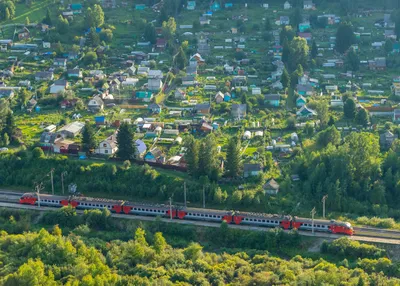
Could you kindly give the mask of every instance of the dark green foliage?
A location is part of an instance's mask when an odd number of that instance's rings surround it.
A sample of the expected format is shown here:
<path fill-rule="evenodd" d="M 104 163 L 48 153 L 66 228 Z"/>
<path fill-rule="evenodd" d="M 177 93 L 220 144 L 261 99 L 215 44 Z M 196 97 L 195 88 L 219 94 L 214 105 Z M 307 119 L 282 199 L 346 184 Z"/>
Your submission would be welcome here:
<path fill-rule="evenodd" d="M 318 49 L 317 45 L 315 41 L 314 40 L 312 45 L 311 52 L 311 58 L 314 59 L 317 57 L 318 53 Z"/>
<path fill-rule="evenodd" d="M 322 253 L 329 253 L 334 255 L 338 255 L 350 259 L 365 258 L 369 258 L 373 259 L 385 257 L 386 251 L 373 245 L 360 243 L 361 242 L 351 240 L 345 237 L 333 241 L 333 242 L 329 243 L 325 242 L 321 248 Z"/>
<path fill-rule="evenodd" d="M 364 127 L 367 127 L 369 123 L 369 115 L 367 111 L 363 108 L 362 108 L 357 112 L 356 117 L 356 122 Z"/>
<path fill-rule="evenodd" d="M 198 172 L 199 154 L 199 145 L 198 143 L 192 135 L 189 135 L 186 139 L 185 144 L 185 148 L 186 146 L 187 150 L 185 154 L 185 158 L 187 165 L 189 175 L 190 174 L 193 176 L 197 176 Z"/>
<path fill-rule="evenodd" d="M 317 143 L 321 146 L 325 147 L 329 144 L 335 145 L 336 146 L 340 144 L 341 140 L 341 136 L 339 131 L 333 126 L 332 126 L 322 131 L 318 134 L 317 141 Z"/>
<path fill-rule="evenodd" d="M 355 118 L 356 114 L 356 104 L 353 98 L 349 98 L 345 101 L 343 109 L 345 117 L 352 120 Z"/>
<path fill-rule="evenodd" d="M 42 22 L 45 24 L 49 25 L 50 27 L 52 24 L 52 22 L 50 14 L 50 9 L 48 8 L 47 7 L 46 16 L 43 20 Z"/>
<path fill-rule="evenodd" d="M 288 88 L 290 85 L 290 80 L 291 82 L 290 76 L 286 68 L 284 68 L 283 73 L 281 77 L 281 81 L 284 88 Z"/>
<path fill-rule="evenodd" d="M 123 160 L 128 160 L 134 158 L 135 153 L 135 149 L 133 137 L 133 132 L 130 126 L 126 123 L 122 123 L 117 134 L 117 147 L 118 145 L 117 157 Z"/>
<path fill-rule="evenodd" d="M 153 24 L 152 23 L 148 23 L 145 28 L 144 34 L 144 38 L 152 44 L 154 44 L 156 43 L 156 39 L 157 37 L 155 28 Z"/>
<path fill-rule="evenodd" d="M 235 136 L 230 138 L 227 149 L 225 167 L 227 176 L 232 177 L 237 177 L 240 175 L 241 171 L 241 159 L 241 141 L 239 137 Z"/>
<path fill-rule="evenodd" d="M 346 64 L 350 70 L 354 71 L 358 71 L 359 70 L 360 60 L 356 52 L 352 49 L 351 49 L 347 52 L 346 59 Z"/>
<path fill-rule="evenodd" d="M 355 43 L 355 37 L 352 24 L 347 22 L 342 22 L 338 28 L 336 36 L 336 50 L 340 53 L 344 53 L 349 49 L 351 45 Z"/>
<path fill-rule="evenodd" d="M 82 135 L 82 143 L 83 151 L 87 152 L 93 152 L 94 150 L 97 146 L 97 142 L 94 128 L 93 127 L 88 121 L 85 125 Z"/>
<path fill-rule="evenodd" d="M 186 67 L 187 63 L 187 58 L 184 51 L 183 51 L 182 47 L 180 47 L 178 52 L 174 60 L 176 67 L 182 70 Z"/>

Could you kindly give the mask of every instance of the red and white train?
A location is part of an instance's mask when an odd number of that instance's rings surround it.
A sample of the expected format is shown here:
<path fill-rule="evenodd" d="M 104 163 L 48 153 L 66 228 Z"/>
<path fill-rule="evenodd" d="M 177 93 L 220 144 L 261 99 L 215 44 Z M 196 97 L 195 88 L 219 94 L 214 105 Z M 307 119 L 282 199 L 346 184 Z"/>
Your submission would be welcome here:
<path fill-rule="evenodd" d="M 229 224 L 244 225 L 249 225 L 265 227 L 279 227 L 286 230 L 295 228 L 304 231 L 312 231 L 312 220 L 308 218 L 293 217 L 289 215 L 277 215 L 258 213 L 193 208 L 183 208 L 178 206 L 160 205 L 154 205 L 130 202 L 96 198 L 80 197 L 75 197 L 71 199 L 67 197 L 43 194 L 40 194 L 40 206 L 61 207 L 70 205 L 75 208 L 80 209 L 102 209 L 106 208 L 112 212 L 136 215 L 157 216 L 176 219 L 209 221 L 214 222 L 221 222 L 225 221 Z M 325 232 L 336 234 L 354 235 L 354 231 L 350 223 L 331 220 L 322 220 L 314 219 L 314 231 Z M 37 193 L 24 193 L 19 200 L 19 204 L 39 205 L 39 199 Z"/>

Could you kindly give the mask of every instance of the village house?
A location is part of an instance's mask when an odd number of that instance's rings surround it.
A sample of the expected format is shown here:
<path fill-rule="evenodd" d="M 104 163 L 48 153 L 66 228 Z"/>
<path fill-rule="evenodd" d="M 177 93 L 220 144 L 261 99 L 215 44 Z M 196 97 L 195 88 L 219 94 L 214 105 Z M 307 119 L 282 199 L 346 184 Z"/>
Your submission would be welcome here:
<path fill-rule="evenodd" d="M 103 101 L 99 96 L 96 96 L 89 100 L 88 105 L 88 110 L 94 113 L 98 112 L 103 110 L 104 106 L 104 102 Z"/>
<path fill-rule="evenodd" d="M 263 187 L 263 191 L 264 189 L 265 194 L 272 195 L 277 195 L 279 191 L 279 185 L 274 179 L 270 179 Z"/>
<path fill-rule="evenodd" d="M 195 113 L 201 115 L 209 115 L 211 110 L 211 107 L 209 103 L 202 103 L 200 104 L 196 104 L 194 108 Z"/>
<path fill-rule="evenodd" d="M 70 78 L 82 78 L 82 71 L 79 69 L 68 69 L 67 74 L 69 79 Z"/>
<path fill-rule="evenodd" d="M 75 107 L 76 103 L 77 103 L 78 99 L 74 98 L 76 99 L 64 99 L 64 100 L 60 102 L 60 108 L 63 109 L 71 108 Z"/>
<path fill-rule="evenodd" d="M 289 1 L 286 1 L 283 6 L 284 10 L 287 10 L 292 8 L 291 3 L 290 5 Z"/>
<path fill-rule="evenodd" d="M 215 96 L 215 100 L 217 104 L 218 104 L 224 101 L 224 95 L 223 93 L 219 91 Z"/>
<path fill-rule="evenodd" d="M 182 100 L 186 99 L 187 96 L 186 91 L 180 88 L 178 88 L 175 90 L 174 97 L 177 100 Z"/>
<path fill-rule="evenodd" d="M 233 118 L 238 119 L 243 119 L 246 115 L 247 109 L 247 105 L 245 104 L 232 104 L 231 109 L 231 114 Z"/>
<path fill-rule="evenodd" d="M 377 70 L 381 71 L 386 70 L 386 58 L 382 57 L 378 58 L 373 59 L 375 60 L 370 60 L 368 61 L 369 69 L 372 70 Z"/>
<path fill-rule="evenodd" d="M 210 23 L 210 19 L 206 17 L 202 16 L 200 17 L 199 18 L 200 25 L 209 25 Z"/>
<path fill-rule="evenodd" d="M 257 176 L 262 173 L 262 168 L 260 164 L 253 164 L 245 163 L 243 166 L 243 176 L 246 178 L 254 176 Z"/>
<path fill-rule="evenodd" d="M 12 99 L 14 97 L 15 93 L 13 89 L 0 89 L 0 98 Z"/>
<path fill-rule="evenodd" d="M 305 105 L 303 105 L 296 113 L 296 115 L 297 117 L 306 118 L 312 117 L 317 115 L 317 112 L 309 108 Z"/>
<path fill-rule="evenodd" d="M 301 95 L 299 95 L 296 100 L 296 107 L 300 107 L 304 106 L 307 102 L 306 98 Z"/>
<path fill-rule="evenodd" d="M 27 87 L 28 89 L 31 85 L 31 81 L 27 80 L 22 80 L 18 82 L 18 86 Z"/>
<path fill-rule="evenodd" d="M 162 108 L 161 107 L 159 104 L 153 103 L 148 105 L 148 109 L 151 113 L 155 113 L 157 114 L 161 113 Z"/>
<path fill-rule="evenodd" d="M 196 6 L 196 1 L 187 1 L 187 10 L 191 10 L 191 11 L 195 10 Z"/>
<path fill-rule="evenodd" d="M 279 21 L 280 25 L 288 25 L 290 24 L 290 20 L 289 16 L 280 16 L 280 17 Z"/>
<path fill-rule="evenodd" d="M 67 65 L 67 59 L 65 58 L 55 58 L 53 62 L 53 66 L 60 68 L 61 68 L 65 69 Z"/>
<path fill-rule="evenodd" d="M 303 9 L 305 10 L 309 10 L 314 9 L 314 5 L 312 0 L 304 0 L 303 5 Z"/>
<path fill-rule="evenodd" d="M 268 94 L 264 96 L 264 101 L 267 106 L 278 107 L 279 107 L 280 103 L 280 95 L 278 94 Z"/>
<path fill-rule="evenodd" d="M 393 94 L 396 96 L 400 96 L 400 83 L 396 82 L 392 83 L 391 89 Z"/>
<path fill-rule="evenodd" d="M 68 87 L 68 82 L 65 80 L 56 80 L 50 87 L 50 94 L 57 94 L 61 92 L 64 92 Z"/>
<path fill-rule="evenodd" d="M 164 51 L 167 46 L 167 40 L 163 38 L 160 38 L 156 40 L 156 49 L 160 51 Z"/>
<path fill-rule="evenodd" d="M 397 122 L 396 123 L 400 121 L 400 109 L 395 109 L 393 112 L 393 122 Z"/>
<path fill-rule="evenodd" d="M 189 76 L 196 76 L 197 74 L 197 65 L 190 65 L 186 67 L 186 75 Z"/>
<path fill-rule="evenodd" d="M 296 86 L 296 90 L 298 94 L 306 97 L 308 96 L 312 96 L 314 94 L 314 90 L 312 85 L 310 84 L 299 84 Z"/>
<path fill-rule="evenodd" d="M 95 151 L 96 154 L 103 155 L 114 155 L 118 150 L 117 141 L 117 137 L 115 132 L 114 134 L 113 134 L 98 144 L 98 148 Z"/>
<path fill-rule="evenodd" d="M 148 84 L 147 86 L 148 90 L 157 92 L 161 89 L 163 84 L 161 79 L 157 78 L 149 78 L 148 80 Z"/>
<path fill-rule="evenodd" d="M 146 154 L 144 157 L 144 161 L 148 162 L 157 163 L 161 163 L 161 164 L 165 163 L 165 156 L 161 150 L 158 148 L 156 147 L 154 148 L 148 152 Z"/>
<path fill-rule="evenodd" d="M 380 146 L 384 149 L 389 149 L 391 146 L 394 140 L 398 139 L 398 135 L 396 134 L 394 134 L 388 130 L 386 132 L 380 135 Z"/>
<path fill-rule="evenodd" d="M 182 85 L 185 86 L 192 86 L 196 84 L 196 81 L 194 76 L 186 76 L 182 78 Z"/>
<path fill-rule="evenodd" d="M 84 124 L 80 122 L 75 121 L 62 127 L 58 132 L 60 134 L 64 137 L 69 138 L 73 138 L 82 132 L 83 128 L 84 128 Z"/>
<path fill-rule="evenodd" d="M 142 140 L 138 139 L 135 142 L 135 146 L 136 150 L 135 155 L 136 158 L 143 158 L 143 157 L 146 153 L 147 149 L 146 145 Z"/>
<path fill-rule="evenodd" d="M 43 72 L 37 72 L 35 75 L 35 80 L 38 81 L 50 81 L 54 79 L 54 73 L 52 72 L 45 71 Z"/>
<path fill-rule="evenodd" d="M 143 75 L 147 76 L 150 70 L 150 68 L 148 67 L 143 66 L 139 66 L 137 70 L 137 74 L 139 75 Z"/>
<path fill-rule="evenodd" d="M 138 91 L 134 94 L 136 95 L 136 99 L 137 99 L 144 102 L 150 102 L 153 98 L 153 93 L 151 92 L 142 91 Z"/>

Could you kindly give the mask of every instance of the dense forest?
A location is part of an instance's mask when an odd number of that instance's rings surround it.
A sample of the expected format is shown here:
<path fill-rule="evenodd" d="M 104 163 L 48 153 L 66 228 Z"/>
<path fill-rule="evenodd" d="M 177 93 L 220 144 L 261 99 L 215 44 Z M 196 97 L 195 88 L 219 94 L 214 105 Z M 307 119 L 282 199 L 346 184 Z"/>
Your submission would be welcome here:
<path fill-rule="evenodd" d="M 56 212 L 49 212 L 39 219 L 35 214 L 0 209 L 1 216 L 0 223 L 3 230 L 0 235 L 0 285 L 227 285 L 275 285 L 279 284 L 292 285 L 399 285 L 400 267 L 386 257 L 386 252 L 374 246 L 362 244 L 343 238 L 330 243 L 324 243 L 321 247 L 322 254 L 331 256 L 332 260 L 304 258 L 299 255 L 282 259 L 262 249 L 298 248 L 301 242 L 296 234 L 285 234 L 280 231 L 258 232 L 250 232 L 227 229 L 225 225 L 213 232 L 207 231 L 211 241 L 217 237 L 216 245 L 228 245 L 242 247 L 237 251 L 227 248 L 216 251 L 205 250 L 197 241 L 200 237 L 193 228 L 182 228 L 187 234 L 174 227 L 160 225 L 146 226 L 134 225 L 129 222 L 123 223 L 112 219 L 107 211 L 89 211 L 78 217 L 72 208 L 65 208 Z M 44 227 L 35 231 L 21 233 L 28 226 L 30 216 L 35 220 L 39 220 Z M 182 237 L 190 237 L 180 246 L 170 246 Z M 59 220 L 62 226 L 51 226 L 52 221 Z"/>

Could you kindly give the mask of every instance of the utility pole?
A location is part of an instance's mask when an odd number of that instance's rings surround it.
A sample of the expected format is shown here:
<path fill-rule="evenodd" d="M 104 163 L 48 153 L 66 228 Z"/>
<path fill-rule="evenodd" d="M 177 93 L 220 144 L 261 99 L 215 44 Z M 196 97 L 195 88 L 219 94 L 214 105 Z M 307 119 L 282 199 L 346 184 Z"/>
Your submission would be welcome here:
<path fill-rule="evenodd" d="M 187 203 L 186 188 L 186 182 L 184 182 L 184 203 L 185 209 L 187 207 Z"/>
<path fill-rule="evenodd" d="M 172 210 L 172 199 L 170 196 L 169 200 L 170 214 L 170 219 L 172 220 L 173 219 Z"/>
<path fill-rule="evenodd" d="M 54 168 L 52 168 L 50 172 L 51 179 L 52 191 L 52 195 L 54 195 L 54 183 L 53 178 Z"/>
<path fill-rule="evenodd" d="M 43 190 L 43 183 L 38 183 L 40 184 L 36 184 L 35 189 L 38 199 L 38 206 L 40 209 L 40 191 Z"/>
<path fill-rule="evenodd" d="M 325 209 L 326 201 L 327 197 L 328 199 L 328 195 L 324 195 L 322 199 L 323 207 L 323 217 L 325 220 L 325 213 L 326 207 Z"/>
<path fill-rule="evenodd" d="M 314 235 L 314 215 L 316 214 L 316 210 L 315 207 L 314 207 L 311 212 L 312 218 L 312 232 Z"/>
<path fill-rule="evenodd" d="M 61 173 L 61 180 L 62 186 L 62 190 L 63 196 L 65 194 L 64 187 L 64 176 L 67 175 L 67 171 L 65 171 Z"/>
<path fill-rule="evenodd" d="M 203 184 L 203 208 L 205 208 L 205 187 Z"/>

